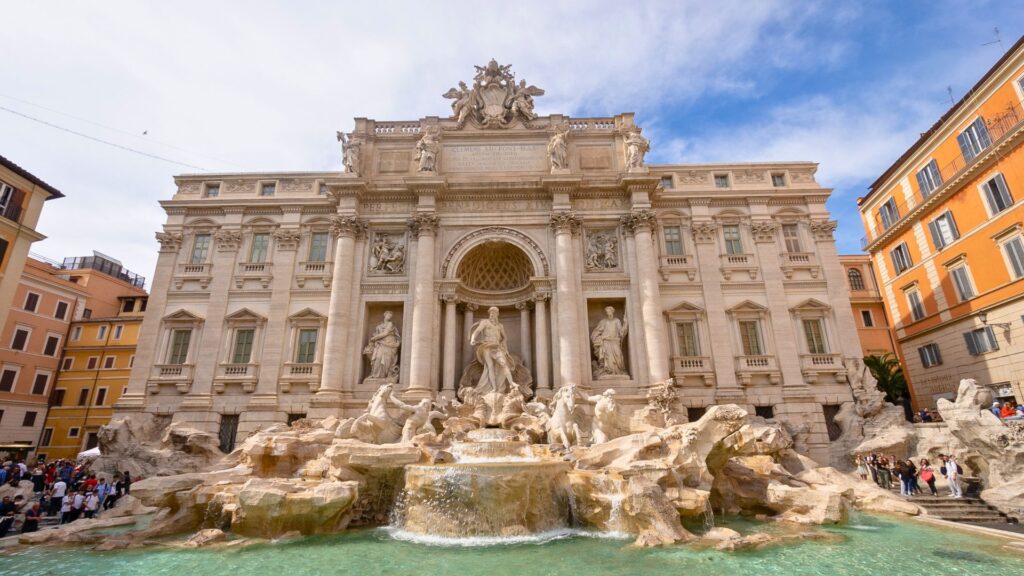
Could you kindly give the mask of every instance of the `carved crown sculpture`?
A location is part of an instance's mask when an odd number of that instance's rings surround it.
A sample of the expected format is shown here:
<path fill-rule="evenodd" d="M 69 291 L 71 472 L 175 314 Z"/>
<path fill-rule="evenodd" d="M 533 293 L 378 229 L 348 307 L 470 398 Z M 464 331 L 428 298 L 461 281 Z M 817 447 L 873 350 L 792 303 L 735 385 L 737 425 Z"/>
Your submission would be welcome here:
<path fill-rule="evenodd" d="M 527 127 L 532 127 L 529 123 L 537 118 L 534 109 L 533 97 L 543 95 L 545 91 L 522 80 L 517 84 L 510 65 L 500 65 L 493 59 L 485 66 L 475 66 L 476 72 L 472 88 L 461 81 L 442 96 L 452 100 L 452 117 L 461 129 L 468 121 L 485 128 L 508 128 L 517 118 Z"/>

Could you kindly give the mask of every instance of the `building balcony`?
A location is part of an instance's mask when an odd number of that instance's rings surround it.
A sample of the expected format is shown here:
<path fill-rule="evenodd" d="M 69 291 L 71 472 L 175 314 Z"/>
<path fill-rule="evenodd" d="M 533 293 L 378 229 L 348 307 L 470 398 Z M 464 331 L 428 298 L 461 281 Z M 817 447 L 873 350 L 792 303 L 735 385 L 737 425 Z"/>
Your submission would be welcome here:
<path fill-rule="evenodd" d="M 672 359 L 672 375 L 675 381 L 681 385 L 686 385 L 687 380 L 694 381 L 698 381 L 705 386 L 713 386 L 715 382 L 715 376 L 713 362 L 712 358 L 701 356 L 674 356 Z"/>
<path fill-rule="evenodd" d="M 319 262 L 301 262 L 295 277 L 298 288 L 304 288 L 307 281 L 312 280 L 319 280 L 322 284 L 324 288 L 329 289 L 331 285 L 333 269 L 333 263 L 323 261 Z"/>
<path fill-rule="evenodd" d="M 259 375 L 259 365 L 254 363 L 222 363 L 218 365 L 217 372 L 213 384 L 213 390 L 217 393 L 223 393 L 227 384 L 235 383 L 240 384 L 244 392 L 249 393 L 254 392 Z"/>
<path fill-rule="evenodd" d="M 245 285 L 247 280 L 252 280 L 258 282 L 263 289 L 268 289 L 273 277 L 272 272 L 273 264 L 269 262 L 244 262 L 238 264 L 237 270 L 234 279 L 236 289 L 242 289 Z"/>
<path fill-rule="evenodd" d="M 776 357 L 767 355 L 743 355 L 735 357 L 735 366 L 737 378 L 742 386 L 749 386 L 755 376 L 765 376 L 771 384 L 778 384 L 781 378 Z"/>
<path fill-rule="evenodd" d="M 197 264 L 187 263 L 178 265 L 176 273 L 173 279 L 174 285 L 176 289 L 181 289 L 187 281 L 197 281 L 201 289 L 207 289 L 212 278 L 212 265 L 209 263 L 201 263 Z"/>
<path fill-rule="evenodd" d="M 194 365 L 190 364 L 155 364 L 152 368 L 150 377 L 147 385 L 148 391 L 152 394 L 158 393 L 160 385 L 174 385 L 178 392 L 183 394 L 189 391 L 193 382 Z"/>
<path fill-rule="evenodd" d="M 697 273 L 697 268 L 694 256 L 684 255 L 661 255 L 659 270 L 662 277 L 663 281 L 668 281 L 672 273 L 682 273 L 686 274 L 689 281 L 695 280 Z"/>
<path fill-rule="evenodd" d="M 812 278 L 817 279 L 820 274 L 820 268 L 815 254 L 810 252 L 786 252 L 780 254 L 780 267 L 786 279 L 791 279 L 795 271 L 804 270 L 808 272 Z"/>
<path fill-rule="evenodd" d="M 752 254 L 722 254 L 720 257 L 720 267 L 724 280 L 731 280 L 734 274 L 745 274 L 749 276 L 749 280 L 756 280 L 758 273 L 758 267 L 756 263 L 756 257 Z"/>
<path fill-rule="evenodd" d="M 837 382 L 844 382 L 846 377 L 846 368 L 842 361 L 841 355 L 836 353 L 823 353 L 819 354 L 800 354 L 802 372 L 805 378 L 810 383 L 817 381 L 818 374 L 832 374 Z"/>
<path fill-rule="evenodd" d="M 293 384 L 303 384 L 307 385 L 310 392 L 315 392 L 319 390 L 321 377 L 322 363 L 300 363 L 288 362 L 283 366 L 281 376 L 279 379 L 280 391 L 283 393 L 291 393 Z"/>

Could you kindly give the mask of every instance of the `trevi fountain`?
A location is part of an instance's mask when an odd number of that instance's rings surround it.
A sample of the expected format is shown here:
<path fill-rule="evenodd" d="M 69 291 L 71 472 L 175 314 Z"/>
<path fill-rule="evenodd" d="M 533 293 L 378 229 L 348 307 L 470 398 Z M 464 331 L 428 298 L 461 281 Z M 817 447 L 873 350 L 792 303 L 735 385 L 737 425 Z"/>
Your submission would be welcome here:
<path fill-rule="evenodd" d="M 308 388 L 302 372 L 284 372 L 288 386 L 258 400 L 265 403 L 312 394 L 301 418 L 253 423 L 228 454 L 223 451 L 225 435 L 199 416 L 201 401 L 240 398 L 254 403 L 264 389 L 262 376 L 248 388 L 211 371 L 215 387 L 202 389 L 203 350 L 196 351 L 192 381 L 170 380 L 165 366 L 140 351 L 138 394 L 130 390 L 115 419 L 101 431 L 97 471 L 131 470 L 137 478 L 127 499 L 100 517 L 10 539 L 0 553 L 0 574 L 487 574 L 873 574 L 1020 573 L 1021 558 L 1001 549 L 1001 541 L 923 524 L 918 506 L 849 473 L 851 453 L 901 449 L 906 456 L 952 447 L 981 461 L 1012 452 L 1005 469 L 985 466 L 999 497 L 1010 502 L 1024 494 L 1024 438 L 997 438 L 983 411 L 985 396 L 966 380 L 957 402 L 940 401 L 948 438 L 923 438 L 885 401 L 855 351 L 845 358 L 822 355 L 817 369 L 792 372 L 761 349 L 734 356 L 730 351 L 726 318 L 767 319 L 777 304 L 747 302 L 723 312 L 723 304 L 685 305 L 663 312 L 654 271 L 634 292 L 626 277 L 634 262 L 651 259 L 649 213 L 633 213 L 628 243 L 609 225 L 586 234 L 578 259 L 562 249 L 575 243 L 571 213 L 555 215 L 557 267 L 583 274 L 585 292 L 592 274 L 607 286 L 585 303 L 559 277 L 550 332 L 544 314 L 551 281 L 524 275 L 525 307 L 493 291 L 440 282 L 445 311 L 440 381 L 416 382 L 417 370 L 431 371 L 434 323 L 416 319 L 436 302 L 411 294 L 413 329 L 404 326 L 409 315 L 380 297 L 367 303 L 367 314 L 334 313 L 341 275 L 332 283 L 327 350 L 304 360 L 324 382 Z M 440 142 L 463 130 L 541 130 L 547 120 L 533 113 L 533 97 L 544 94 L 493 63 L 480 69 L 472 88 L 463 83 L 446 95 L 454 100 L 452 118 L 409 129 L 411 170 L 432 176 L 449 160 Z M 425 218 L 414 254 L 401 230 L 377 234 L 365 245 L 370 278 L 423 274 L 423 232 L 436 224 Z M 578 121 L 550 126 L 543 168 L 559 178 L 577 167 L 566 142 L 585 139 Z M 638 130 L 625 126 L 617 135 L 624 172 L 646 177 L 644 156 L 650 145 Z M 824 424 L 812 387 L 837 390 L 839 436 L 820 438 Z M 341 134 L 347 178 L 356 176 L 370 147 L 362 137 Z M 684 285 L 697 274 L 720 287 L 719 258 L 710 269 L 690 269 L 683 259 L 662 262 Z M 198 326 L 196 313 L 164 315 L 162 309 L 145 318 L 155 336 L 163 323 Z M 515 234 L 499 233 L 481 254 L 507 255 L 509 244 L 539 249 Z M 782 282 L 782 274 L 737 265 L 725 278 Z M 836 311 L 815 300 L 792 314 L 837 319 L 850 304 L 835 303 Z M 758 416 L 754 399 L 761 389 L 795 409 Z M 697 317 L 713 325 L 664 336 L 665 318 L 684 326 Z M 165 301 L 193 284 L 183 267 L 182 278 L 167 276 Z M 349 222 L 338 237 L 338 246 L 353 250 L 355 225 Z M 173 258 L 183 240 L 162 236 L 162 257 Z M 334 333 L 335 322 L 357 322 L 367 326 L 358 344 L 347 324 Z M 460 330 L 455 316 L 486 302 L 479 317 L 468 316 Z M 545 271 L 542 251 L 518 258 Z M 306 310 L 295 321 L 315 326 L 322 318 Z M 820 224 L 815 236 L 831 247 L 831 228 Z M 643 186 L 631 190 L 633 201 L 650 202 Z M 661 366 L 670 342 L 674 351 L 671 370 Z M 813 274 L 828 274 L 828 263 L 819 262 Z M 213 330 L 211 302 L 204 330 Z M 767 240 L 773 232 L 763 225 L 757 232 Z M 243 321 L 220 308 L 227 322 Z M 780 357 L 789 348 L 775 340 Z"/>

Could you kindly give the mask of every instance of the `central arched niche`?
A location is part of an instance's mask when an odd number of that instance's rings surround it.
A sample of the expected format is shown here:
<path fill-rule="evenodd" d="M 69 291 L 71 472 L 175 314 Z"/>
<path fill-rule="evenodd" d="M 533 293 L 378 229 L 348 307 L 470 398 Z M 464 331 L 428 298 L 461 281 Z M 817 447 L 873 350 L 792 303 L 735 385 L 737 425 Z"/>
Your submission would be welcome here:
<path fill-rule="evenodd" d="M 464 256 L 459 264 L 456 276 L 465 287 L 475 291 L 491 293 L 502 293 L 519 291 L 529 286 L 531 276 L 533 276 L 533 265 L 528 256 L 518 247 L 508 242 L 492 239 L 473 248 Z"/>

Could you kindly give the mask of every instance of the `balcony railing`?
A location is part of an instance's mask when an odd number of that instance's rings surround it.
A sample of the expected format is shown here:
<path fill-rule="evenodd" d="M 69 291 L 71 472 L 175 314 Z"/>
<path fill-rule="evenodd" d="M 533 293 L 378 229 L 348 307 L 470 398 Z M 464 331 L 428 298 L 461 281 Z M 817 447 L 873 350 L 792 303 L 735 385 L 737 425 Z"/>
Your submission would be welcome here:
<path fill-rule="evenodd" d="M 273 264 L 270 262 L 243 262 L 238 264 L 237 271 L 235 277 L 235 284 L 236 288 L 240 289 L 244 286 L 246 278 L 258 281 L 264 289 L 269 287 L 270 282 L 273 278 L 272 274 Z"/>
<path fill-rule="evenodd" d="M 712 362 L 710 357 L 693 357 L 687 356 L 685 357 L 672 357 L 673 363 L 675 371 L 686 372 L 702 372 L 712 370 Z"/>
<path fill-rule="evenodd" d="M 291 392 L 292 383 L 304 383 L 308 384 L 310 392 L 314 392 L 319 389 L 321 376 L 322 367 L 322 363 L 301 363 L 287 362 L 282 369 L 282 374 L 279 380 L 280 391 L 286 393 Z"/>
<path fill-rule="evenodd" d="M 191 378 L 193 365 L 187 364 L 155 364 L 153 368 L 152 378 L 175 380 L 186 380 Z"/>
<path fill-rule="evenodd" d="M 899 224 L 920 203 L 943 188 L 944 184 L 957 177 L 984 155 L 985 150 L 989 149 L 1005 136 L 1014 131 L 1024 123 L 1024 111 L 1016 105 L 1009 104 L 1004 112 L 985 121 L 989 137 L 990 143 L 975 154 L 971 160 L 967 160 L 961 152 L 951 161 L 939 168 L 940 181 L 936 187 L 925 195 L 922 190 L 915 194 L 912 202 L 908 203 L 905 197 L 902 202 L 897 197 L 893 196 L 896 206 L 896 217 L 886 226 L 876 208 L 870 217 L 874 223 L 876 231 L 870 239 L 865 235 L 861 240 L 861 246 L 863 250 L 876 238 L 882 235 L 886 230 Z"/>
<path fill-rule="evenodd" d="M 757 267 L 755 263 L 755 257 L 751 254 L 721 254 L 720 259 L 721 269 L 724 279 L 729 280 L 734 272 L 748 272 L 750 280 L 756 280 L 757 276 Z"/>
<path fill-rule="evenodd" d="M 200 263 L 196 264 L 192 263 L 179 264 L 179 274 L 189 276 L 198 276 L 209 275 L 211 267 L 211 263 Z"/>
<path fill-rule="evenodd" d="M 829 373 L 834 374 L 837 381 L 840 382 L 845 381 L 846 369 L 842 361 L 841 355 L 836 353 L 822 353 L 818 354 L 810 353 L 800 355 L 801 361 L 801 368 L 805 378 L 810 382 L 814 382 L 818 374 L 823 373 Z"/>
<path fill-rule="evenodd" d="M 301 262 L 299 265 L 299 270 L 294 277 L 299 288 L 304 288 L 307 280 L 314 279 L 320 279 L 324 288 L 329 288 L 331 284 L 333 266 L 333 262 L 317 261 Z"/>
<path fill-rule="evenodd" d="M 223 363 L 218 366 L 217 375 L 213 384 L 213 388 L 216 393 L 223 393 L 227 383 L 240 383 L 244 392 L 250 393 L 254 391 L 259 374 L 259 365 L 251 363 Z"/>

